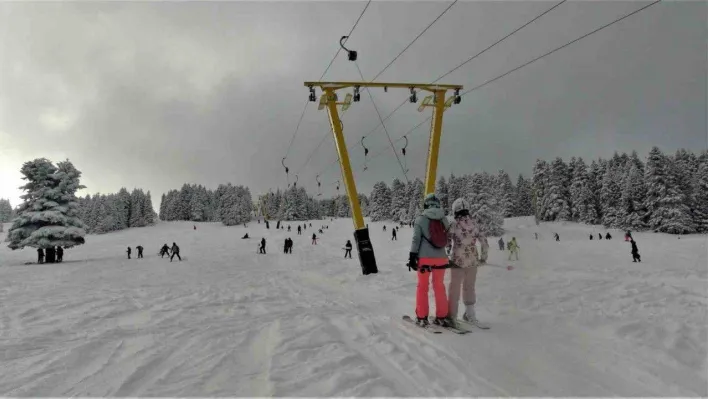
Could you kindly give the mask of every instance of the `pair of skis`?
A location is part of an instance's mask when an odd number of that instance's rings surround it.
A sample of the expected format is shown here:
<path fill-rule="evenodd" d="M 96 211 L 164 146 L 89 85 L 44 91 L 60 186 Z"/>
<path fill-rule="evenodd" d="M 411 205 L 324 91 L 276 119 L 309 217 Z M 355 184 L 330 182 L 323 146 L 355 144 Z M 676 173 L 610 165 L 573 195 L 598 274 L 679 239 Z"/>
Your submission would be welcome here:
<path fill-rule="evenodd" d="M 486 325 L 481 323 L 473 323 L 462 320 L 457 320 L 457 325 L 463 328 L 458 328 L 450 326 L 442 326 L 436 325 L 431 323 L 427 325 L 420 325 L 413 319 L 409 315 L 404 315 L 402 318 L 404 321 L 433 334 L 441 334 L 445 330 L 452 332 L 459 335 L 462 335 L 473 332 L 473 328 L 487 329 L 490 327 Z"/>

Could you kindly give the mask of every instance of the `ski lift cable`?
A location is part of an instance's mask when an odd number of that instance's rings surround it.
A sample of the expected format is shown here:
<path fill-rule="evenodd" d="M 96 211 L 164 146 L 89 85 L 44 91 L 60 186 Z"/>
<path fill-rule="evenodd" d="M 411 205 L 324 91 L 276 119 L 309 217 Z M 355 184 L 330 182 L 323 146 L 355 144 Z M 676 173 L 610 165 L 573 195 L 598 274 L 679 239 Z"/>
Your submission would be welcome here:
<path fill-rule="evenodd" d="M 305 104 L 298 122 L 289 144 L 284 158 L 287 158 L 291 149 L 306 111 L 309 102 L 309 98 Z M 368 8 L 372 0 L 369 0 L 362 11 L 350 30 L 347 36 L 347 39 L 344 39 L 344 44 L 352 34 Z M 340 46 L 322 74 L 319 80 L 322 80 L 333 64 L 343 47 Z"/>
<path fill-rule="evenodd" d="M 629 13 L 577 38 L 539 56 L 494 78 L 488 80 L 460 94 L 462 96 L 463 96 L 486 86 L 541 59 L 554 53 L 598 32 L 607 28 L 625 19 L 661 2 L 663 0 L 656 0 L 634 11 Z M 430 120 L 432 117 L 430 116 L 408 131 L 404 136 L 410 134 L 424 123 Z M 382 150 L 372 155 L 370 159 L 377 157 L 382 154 L 384 150 Z M 402 139 L 402 137 L 397 140 Z"/>
<path fill-rule="evenodd" d="M 401 162 L 393 142 L 390 136 L 386 127 L 383 119 L 369 88 L 370 87 L 366 87 L 367 92 L 371 100 L 375 110 L 379 118 L 381 125 L 382 125 L 392 149 L 400 167 L 406 181 L 407 182 L 409 181 L 407 175 L 405 168 Z M 356 60 L 354 63 L 360 76 L 363 82 L 364 79 L 363 74 Z M 368 153 L 368 148 L 366 152 Z M 363 144 L 363 137 L 362 142 Z"/>
<path fill-rule="evenodd" d="M 405 52 L 430 28 L 445 14 L 459 1 L 455 0 L 441 13 L 424 29 L 397 55 L 371 80 L 373 82 L 380 76 Z"/>
<path fill-rule="evenodd" d="M 437 83 L 437 82 L 483 54 L 526 27 L 562 4 L 568 0 L 563 0 L 551 7 L 527 22 L 523 25 L 474 55 L 430 83 L 432 84 Z M 383 122 L 387 120 L 407 103 L 409 102 L 407 97 L 390 113 L 383 119 Z M 384 123 L 380 123 L 363 137 L 367 137 L 376 132 Z M 334 161 L 327 165 L 327 169 L 337 161 Z M 430 119 L 429 117 L 426 121 Z M 416 127 L 411 130 L 414 130 Z"/>

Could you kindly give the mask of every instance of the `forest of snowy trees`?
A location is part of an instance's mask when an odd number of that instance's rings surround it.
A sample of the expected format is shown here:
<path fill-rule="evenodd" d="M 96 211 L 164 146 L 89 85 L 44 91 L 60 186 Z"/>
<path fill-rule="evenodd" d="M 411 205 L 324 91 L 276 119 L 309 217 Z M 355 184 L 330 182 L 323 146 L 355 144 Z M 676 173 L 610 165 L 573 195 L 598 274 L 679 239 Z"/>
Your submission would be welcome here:
<path fill-rule="evenodd" d="M 13 210 L 11 204 L 9 200 L 0 198 L 0 223 L 6 223 L 11 221 L 13 217 Z"/>
<path fill-rule="evenodd" d="M 699 156 L 684 149 L 678 150 L 673 156 L 663 154 L 659 148 L 653 147 L 646 161 L 641 160 L 635 151 L 631 155 L 615 153 L 611 159 L 592 161 L 589 166 L 580 158 L 572 158 L 568 164 L 558 157 L 550 163 L 539 159 L 533 169 L 533 196 L 537 218 L 542 221 L 576 221 L 589 224 L 601 224 L 609 228 L 644 230 L 677 234 L 708 232 L 708 152 L 704 152 Z"/>
<path fill-rule="evenodd" d="M 117 194 L 110 194 L 106 195 L 96 194 L 92 197 L 88 195 L 78 198 L 79 216 L 86 226 L 87 232 L 97 234 L 120 230 L 131 227 L 142 227 L 155 224 L 157 216 L 153 209 L 150 192 L 145 193 L 140 189 L 134 189 L 131 194 L 125 188 L 121 188 Z"/>
<path fill-rule="evenodd" d="M 647 230 L 677 234 L 708 232 L 708 152 L 703 152 L 700 156 L 683 149 L 678 150 L 673 156 L 664 154 L 654 146 L 645 162 L 634 152 L 630 155 L 617 153 L 609 160 L 599 159 L 588 164 L 581 158 L 573 158 L 567 163 L 560 158 L 550 161 L 538 160 L 533 168 L 533 178 L 529 181 L 520 174 L 514 187 L 508 174 L 502 170 L 495 175 L 481 173 L 438 179 L 436 190 L 446 211 L 456 198 L 466 198 L 473 208 L 469 211 L 478 218 L 488 235 L 501 235 L 504 217 L 535 215 L 539 221 L 572 221 L 590 224 L 601 224 L 608 228 Z M 390 187 L 384 182 L 376 183 L 371 194 L 369 213 L 373 221 L 388 220 L 408 222 L 420 212 L 423 184 L 419 179 L 406 185 L 395 178 Z"/>

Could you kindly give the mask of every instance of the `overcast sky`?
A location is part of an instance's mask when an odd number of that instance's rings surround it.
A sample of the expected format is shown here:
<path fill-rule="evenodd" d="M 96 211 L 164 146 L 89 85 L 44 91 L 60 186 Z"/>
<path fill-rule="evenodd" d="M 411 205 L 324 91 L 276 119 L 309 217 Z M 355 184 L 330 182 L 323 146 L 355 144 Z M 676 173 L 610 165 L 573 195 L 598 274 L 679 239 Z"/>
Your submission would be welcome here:
<path fill-rule="evenodd" d="M 156 207 L 162 193 L 188 182 L 214 187 L 227 182 L 249 186 L 254 195 L 286 185 L 281 164 L 308 94 L 302 82 L 319 78 L 366 2 L 66 2 L 0 2 L 0 196 L 19 204 L 21 163 L 42 156 L 56 162 L 68 157 L 82 173 L 87 193 L 111 193 L 122 187 L 150 190 Z M 536 158 L 609 157 L 615 151 L 637 150 L 644 158 L 654 144 L 670 153 L 681 147 L 699 150 L 707 147 L 707 2 L 668 1 L 652 7 L 464 97 L 462 103 L 445 112 L 439 170 L 441 174 L 507 170 L 515 182 L 517 173 L 529 174 Z M 550 1 L 458 2 L 377 80 L 395 82 L 429 82 L 553 5 Z M 638 1 L 574 1 L 564 4 L 440 82 L 473 87 L 646 4 Z M 451 3 L 447 2 L 372 2 L 346 46 L 357 51 L 364 78 L 371 79 L 431 21 Z M 316 193 L 315 174 L 320 173 L 325 195 L 334 194 L 339 172 L 326 114 L 310 102 L 287 160 L 291 177 L 299 171 L 299 184 Z M 361 99 L 342 117 L 359 190 L 368 194 L 376 180 L 404 179 L 382 128 L 365 140 L 371 155 L 384 151 L 363 171 L 364 152 L 358 141 L 378 125 L 378 118 L 367 93 L 362 91 Z M 410 135 L 406 159 L 410 178 L 423 178 L 429 128 L 427 123 Z M 430 114 L 409 103 L 385 123 L 393 141 Z M 372 90 L 375 101 L 384 117 L 409 95 L 406 89 Z M 324 80 L 360 80 L 354 64 L 341 52 Z M 307 158 L 324 135 L 329 137 L 303 168 Z"/>

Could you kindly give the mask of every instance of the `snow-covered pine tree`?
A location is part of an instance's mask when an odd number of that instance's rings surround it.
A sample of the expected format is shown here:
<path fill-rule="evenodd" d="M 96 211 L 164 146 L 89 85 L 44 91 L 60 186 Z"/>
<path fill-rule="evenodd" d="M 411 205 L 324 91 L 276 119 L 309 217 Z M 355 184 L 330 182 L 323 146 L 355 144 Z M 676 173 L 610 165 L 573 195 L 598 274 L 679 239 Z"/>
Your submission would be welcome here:
<path fill-rule="evenodd" d="M 130 194 L 124 186 L 118 191 L 116 201 L 116 205 L 119 212 L 118 219 L 118 223 L 119 229 L 123 229 L 130 226 L 130 214 L 131 206 L 130 201 L 131 199 Z"/>
<path fill-rule="evenodd" d="M 594 205 L 587 208 L 588 214 L 584 222 L 590 224 L 597 224 L 601 223 L 602 217 L 602 210 L 600 204 L 600 190 L 602 186 L 603 169 L 600 162 L 593 160 L 588 171 L 587 192 L 584 197 L 588 198 L 588 203 Z"/>
<path fill-rule="evenodd" d="M 467 179 L 468 185 L 466 197 L 470 204 L 470 213 L 479 225 L 481 232 L 488 236 L 498 236 L 503 234 L 503 216 L 494 198 L 495 191 L 494 182 L 494 177 L 486 173 L 476 174 Z"/>
<path fill-rule="evenodd" d="M 515 216 L 529 216 L 533 215 L 533 207 L 531 189 L 531 182 L 527 179 L 523 177 L 520 173 L 517 181 L 515 201 Z"/>
<path fill-rule="evenodd" d="M 408 193 L 409 193 L 409 202 L 407 216 L 407 220 L 415 220 L 419 214 L 420 215 L 423 208 L 422 204 L 424 199 L 424 183 L 420 179 L 416 178 L 414 181 L 410 182 Z"/>
<path fill-rule="evenodd" d="M 144 200 L 142 210 L 145 225 L 148 226 L 156 224 L 156 213 L 154 210 L 151 198 L 151 194 L 149 190 L 144 196 Z"/>
<path fill-rule="evenodd" d="M 345 195 L 340 195 L 337 199 L 337 217 L 344 218 L 351 217 L 351 213 L 349 201 L 348 197 Z"/>
<path fill-rule="evenodd" d="M 545 216 L 547 212 L 547 199 L 546 189 L 550 183 L 550 171 L 547 162 L 543 160 L 537 159 L 533 169 L 532 188 L 532 194 L 534 213 L 536 217 L 537 221 L 545 221 Z"/>
<path fill-rule="evenodd" d="M 625 169 L 626 169 L 621 198 L 620 202 L 623 209 L 624 219 L 622 223 L 622 227 L 635 231 L 646 229 L 646 224 L 644 223 L 645 213 L 644 205 L 646 198 L 646 189 L 643 172 L 638 168 L 637 164 L 631 161 L 626 162 Z"/>
<path fill-rule="evenodd" d="M 676 183 L 684 195 L 685 203 L 688 206 L 692 213 L 695 208 L 693 190 L 695 177 L 697 173 L 699 165 L 698 159 L 695 154 L 690 152 L 685 149 L 678 149 L 673 158 L 674 169 L 676 173 Z"/>
<path fill-rule="evenodd" d="M 499 170 L 496 180 L 498 185 L 498 199 L 500 211 L 504 217 L 510 217 L 514 216 L 515 189 L 507 172 L 503 170 Z"/>
<path fill-rule="evenodd" d="M 444 176 L 440 176 L 437 182 L 436 189 L 436 194 L 440 201 L 441 205 L 444 210 L 446 215 L 448 215 L 450 211 L 450 206 L 451 204 L 448 199 L 448 186 Z"/>
<path fill-rule="evenodd" d="M 607 163 L 604 174 L 600 191 L 600 200 L 603 217 L 602 222 L 605 227 L 612 228 L 621 228 L 625 217 L 624 209 L 621 206 L 621 185 L 622 179 L 621 177 L 622 173 L 614 168 L 621 167 L 611 160 Z"/>
<path fill-rule="evenodd" d="M 200 185 L 193 190 L 189 205 L 190 211 L 190 221 L 206 221 L 207 194 L 206 189 Z"/>
<path fill-rule="evenodd" d="M 658 147 L 653 147 L 649 154 L 645 170 L 645 179 L 647 187 L 646 205 L 648 226 L 655 231 L 676 234 L 691 233 L 695 231 L 690 214 L 690 210 L 686 204 L 683 191 L 677 185 L 677 173 L 671 159 L 663 154 Z"/>
<path fill-rule="evenodd" d="M 12 214 L 13 212 L 11 204 L 8 199 L 0 199 L 0 223 L 6 223 L 11 221 Z"/>
<path fill-rule="evenodd" d="M 558 156 L 552 163 L 550 167 L 550 174 L 548 184 L 545 188 L 545 194 L 547 209 L 543 220 L 556 220 L 567 221 L 571 219 L 571 213 L 569 197 L 569 187 L 568 168 L 564 161 Z"/>
<path fill-rule="evenodd" d="M 391 192 L 385 183 L 381 181 L 376 183 L 373 187 L 371 195 L 371 201 L 370 216 L 372 221 L 376 222 L 391 219 L 390 211 L 392 207 L 391 204 Z"/>
<path fill-rule="evenodd" d="M 571 219 L 575 221 L 582 221 L 587 213 L 588 202 L 586 198 L 583 198 L 585 188 L 587 184 L 587 166 L 582 158 L 577 158 L 573 157 L 571 161 L 571 166 L 570 168 L 572 171 L 570 187 Z"/>
<path fill-rule="evenodd" d="M 17 209 L 17 215 L 7 235 L 6 241 L 11 249 L 20 249 L 28 246 L 38 248 L 46 248 L 58 246 L 68 248 L 85 243 L 85 226 L 79 217 L 78 202 L 75 195 L 76 191 L 85 187 L 80 184 L 81 173 L 67 160 L 54 165 L 47 159 L 43 158 L 25 162 L 20 170 L 27 182 L 22 188 L 26 193 L 21 196 L 23 202 Z"/>
<path fill-rule="evenodd" d="M 141 227 L 145 226 L 145 222 L 143 212 L 143 206 L 144 194 L 142 190 L 134 189 L 131 194 L 130 227 Z"/>
<path fill-rule="evenodd" d="M 407 218 L 403 214 L 408 212 L 409 202 L 407 198 L 407 187 L 398 178 L 394 178 L 391 187 L 391 202 L 390 215 L 394 221 L 403 221 Z"/>
<path fill-rule="evenodd" d="M 698 170 L 696 176 L 693 191 L 695 208 L 694 209 L 694 222 L 697 230 L 703 233 L 708 232 L 708 159 L 700 161 Z"/>

